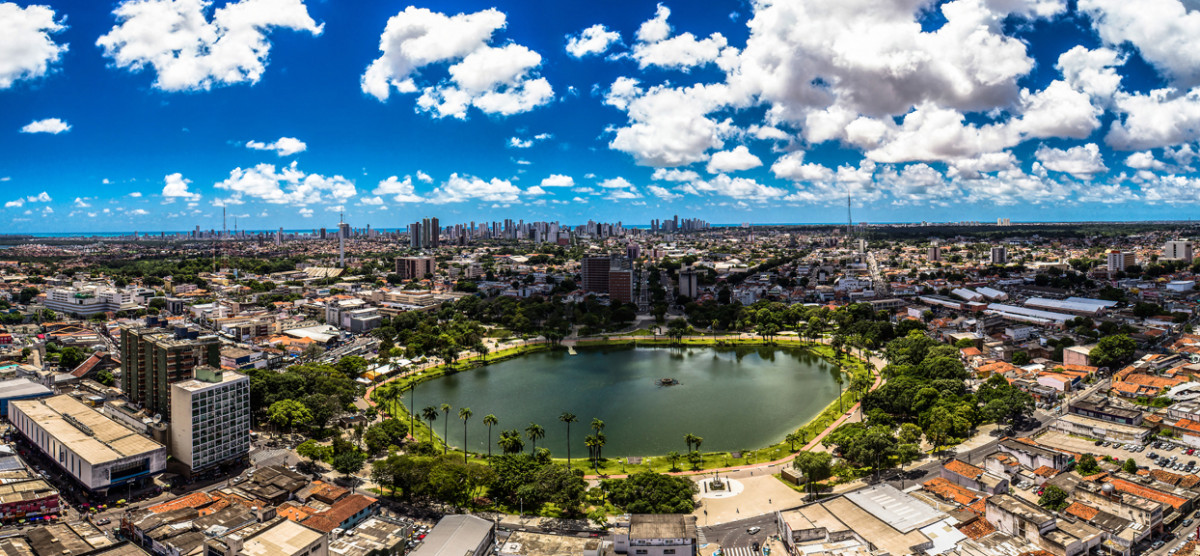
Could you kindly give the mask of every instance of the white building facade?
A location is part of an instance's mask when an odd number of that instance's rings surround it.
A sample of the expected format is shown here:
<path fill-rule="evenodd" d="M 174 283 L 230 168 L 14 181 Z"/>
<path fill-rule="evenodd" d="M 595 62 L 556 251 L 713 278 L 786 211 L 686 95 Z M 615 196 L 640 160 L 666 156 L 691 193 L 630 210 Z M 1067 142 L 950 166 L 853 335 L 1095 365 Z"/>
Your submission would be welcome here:
<path fill-rule="evenodd" d="M 234 461 L 247 455 L 250 447 L 249 377 L 235 372 L 215 370 L 209 367 L 197 367 L 194 379 L 171 384 L 171 444 L 173 457 L 193 471 L 205 469 L 221 463 Z"/>

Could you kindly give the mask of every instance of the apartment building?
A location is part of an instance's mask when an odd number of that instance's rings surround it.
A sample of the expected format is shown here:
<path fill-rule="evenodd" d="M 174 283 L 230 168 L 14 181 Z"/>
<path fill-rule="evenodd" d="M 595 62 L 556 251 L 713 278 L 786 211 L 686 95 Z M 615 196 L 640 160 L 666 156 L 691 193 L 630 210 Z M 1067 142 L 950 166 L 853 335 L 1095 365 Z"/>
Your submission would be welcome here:
<path fill-rule="evenodd" d="M 193 472 L 245 457 L 249 451 L 250 418 L 249 397 L 249 377 L 232 371 L 223 371 L 205 366 L 195 368 L 195 379 L 171 384 L 171 442 L 172 456 Z"/>
<path fill-rule="evenodd" d="M 171 331 L 163 329 L 122 327 L 120 335 L 121 358 L 124 366 L 121 378 L 121 388 L 132 403 L 139 404 L 153 414 L 170 415 L 170 385 L 177 382 L 192 379 L 194 368 L 203 365 L 219 368 L 221 364 L 220 343 L 218 337 L 211 335 L 200 335 L 198 331 L 179 327 Z"/>
<path fill-rule="evenodd" d="M 102 285 L 83 285 L 78 287 L 60 288 L 54 288 L 48 291 L 44 303 L 46 307 L 59 312 L 84 316 L 88 316 L 105 312 L 112 312 L 137 309 L 133 290 L 122 290 Z"/>

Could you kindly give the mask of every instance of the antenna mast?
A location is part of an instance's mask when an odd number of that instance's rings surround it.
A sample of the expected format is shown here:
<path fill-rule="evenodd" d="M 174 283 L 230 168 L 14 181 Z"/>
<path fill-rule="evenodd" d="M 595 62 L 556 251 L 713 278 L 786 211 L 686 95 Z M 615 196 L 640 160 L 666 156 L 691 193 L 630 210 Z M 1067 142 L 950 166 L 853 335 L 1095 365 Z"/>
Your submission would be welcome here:
<path fill-rule="evenodd" d="M 847 191 L 847 219 L 848 217 L 847 226 L 847 236 L 848 238 L 852 236 L 852 226 L 851 203 L 851 194 L 848 186 Z"/>

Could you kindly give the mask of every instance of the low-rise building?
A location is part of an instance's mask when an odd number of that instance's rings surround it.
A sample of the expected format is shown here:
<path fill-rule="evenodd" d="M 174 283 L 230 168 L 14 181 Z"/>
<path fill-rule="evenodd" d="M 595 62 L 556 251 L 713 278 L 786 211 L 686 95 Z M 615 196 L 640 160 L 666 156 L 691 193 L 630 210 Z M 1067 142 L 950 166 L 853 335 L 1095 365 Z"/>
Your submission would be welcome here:
<path fill-rule="evenodd" d="M 495 544 L 495 534 L 493 522 L 471 515 L 453 514 L 444 516 L 423 540 L 422 544 L 413 552 L 411 556 L 482 556 L 491 552 Z"/>
<path fill-rule="evenodd" d="M 10 421 L 26 440 L 88 490 L 94 492 L 105 492 L 111 487 L 141 481 L 164 470 L 166 465 L 167 451 L 165 446 L 138 434 L 95 410 L 67 395 L 60 395 L 48 398 L 10 402 Z"/>
<path fill-rule="evenodd" d="M 696 517 L 689 515 L 663 514 L 633 514 L 630 519 L 629 527 L 627 532 L 616 534 L 614 542 L 616 551 L 639 556 L 695 556 L 699 549 L 696 528 Z"/>

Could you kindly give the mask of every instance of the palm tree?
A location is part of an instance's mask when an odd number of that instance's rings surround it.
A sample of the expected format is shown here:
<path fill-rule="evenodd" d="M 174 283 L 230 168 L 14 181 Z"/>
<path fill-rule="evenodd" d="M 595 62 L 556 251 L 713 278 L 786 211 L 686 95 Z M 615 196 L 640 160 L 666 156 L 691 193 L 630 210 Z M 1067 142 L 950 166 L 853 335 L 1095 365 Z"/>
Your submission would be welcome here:
<path fill-rule="evenodd" d="M 694 445 L 695 451 L 698 453 L 703 442 L 703 438 L 698 436 L 694 436 L 692 441 Z"/>
<path fill-rule="evenodd" d="M 795 452 L 795 444 L 801 440 L 801 435 L 797 432 L 792 432 L 785 436 L 785 440 L 789 445 L 789 451 Z"/>
<path fill-rule="evenodd" d="M 498 424 L 498 418 L 493 414 L 489 414 L 484 417 L 482 421 L 488 428 L 488 454 L 489 460 L 492 455 L 491 438 L 492 426 Z"/>
<path fill-rule="evenodd" d="M 464 407 L 459 409 L 458 416 L 462 420 L 464 428 L 464 441 L 463 445 L 464 457 L 464 463 L 467 463 L 467 424 L 473 413 L 469 407 Z"/>
<path fill-rule="evenodd" d="M 685 441 L 687 448 L 688 453 L 692 452 L 692 447 L 695 440 L 698 437 L 688 432 L 685 436 Z"/>
<path fill-rule="evenodd" d="M 418 381 L 414 380 L 410 382 L 409 388 L 410 394 L 410 430 L 414 432 L 414 441 L 415 439 L 415 430 L 414 426 L 415 424 L 414 420 L 416 411 L 415 404 L 415 387 Z"/>
<path fill-rule="evenodd" d="M 445 455 L 448 451 L 448 424 L 449 420 L 448 418 L 449 414 L 452 409 L 451 404 L 443 403 L 440 407 L 443 414 L 445 414 L 443 442 L 443 452 Z"/>
<path fill-rule="evenodd" d="M 665 456 L 671 464 L 670 471 L 678 471 L 678 464 L 681 459 L 681 455 L 676 451 L 671 451 Z"/>
<path fill-rule="evenodd" d="M 512 429 L 501 432 L 498 444 L 502 449 L 505 454 L 516 454 L 523 451 L 524 443 L 518 430 Z"/>
<path fill-rule="evenodd" d="M 605 428 L 605 424 L 604 421 L 598 418 L 593 418 L 591 422 L 591 428 L 596 433 L 596 437 L 599 442 L 596 447 L 595 459 L 598 461 L 602 458 L 601 452 L 605 439 L 603 432 Z"/>
<path fill-rule="evenodd" d="M 602 450 L 606 443 L 606 435 L 602 432 L 597 432 L 595 436 L 596 440 L 595 447 L 597 464 L 602 460 Z"/>
<path fill-rule="evenodd" d="M 570 441 L 570 424 L 578 421 L 577 416 L 569 412 L 563 412 L 559 417 L 560 421 L 566 424 L 567 428 L 567 453 L 568 467 L 571 468 Z"/>
<path fill-rule="evenodd" d="M 536 451 L 536 441 L 545 437 L 545 430 L 541 426 L 531 422 L 525 430 L 527 436 L 532 443 L 531 450 Z"/>
<path fill-rule="evenodd" d="M 422 409 L 422 416 L 428 423 L 430 434 L 430 443 L 434 442 L 433 433 L 433 422 L 437 420 L 438 414 L 437 408 L 432 406 L 428 406 Z"/>
<path fill-rule="evenodd" d="M 597 459 L 596 456 L 596 436 L 590 434 L 585 436 L 585 445 L 589 451 L 589 457 L 594 469 L 596 466 Z"/>

